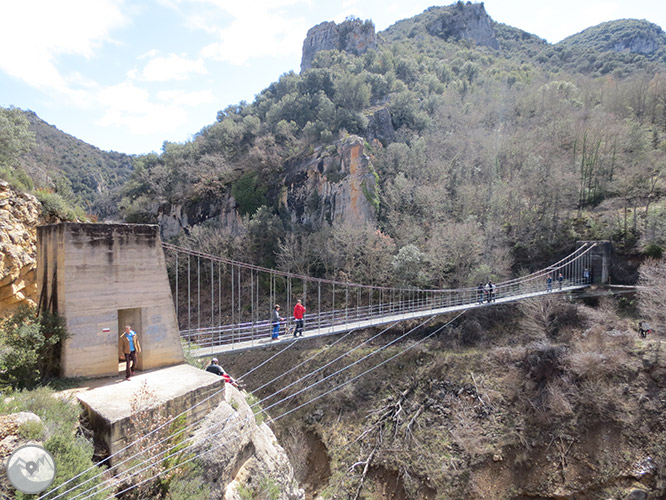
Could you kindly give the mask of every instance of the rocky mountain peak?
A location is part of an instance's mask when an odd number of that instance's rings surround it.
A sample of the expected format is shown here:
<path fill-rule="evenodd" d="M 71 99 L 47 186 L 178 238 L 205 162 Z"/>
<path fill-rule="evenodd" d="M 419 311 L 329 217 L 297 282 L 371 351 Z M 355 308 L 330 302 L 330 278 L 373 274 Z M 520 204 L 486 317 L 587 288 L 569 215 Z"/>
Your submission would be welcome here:
<path fill-rule="evenodd" d="M 447 40 L 465 40 L 472 41 L 477 45 L 490 47 L 494 49 L 499 49 L 499 44 L 491 24 L 491 19 L 486 12 L 484 4 L 458 1 L 456 4 L 440 10 L 436 17 L 426 25 L 426 30 L 432 35 Z"/>
<path fill-rule="evenodd" d="M 336 50 L 345 51 L 359 56 L 369 50 L 377 47 L 377 37 L 374 25 L 371 21 L 362 21 L 356 18 L 350 18 L 339 24 L 332 22 L 323 22 L 311 28 L 308 32 L 303 44 L 301 67 L 301 72 L 310 68 L 317 52 L 324 50 Z"/>

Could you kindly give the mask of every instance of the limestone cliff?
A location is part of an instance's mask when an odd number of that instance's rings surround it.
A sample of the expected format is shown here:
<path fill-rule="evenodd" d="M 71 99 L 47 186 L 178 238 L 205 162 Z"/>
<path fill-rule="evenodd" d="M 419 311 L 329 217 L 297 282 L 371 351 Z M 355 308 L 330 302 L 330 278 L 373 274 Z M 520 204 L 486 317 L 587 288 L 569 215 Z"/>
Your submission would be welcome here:
<path fill-rule="evenodd" d="M 35 197 L 29 194 L 15 191 L 5 181 L 0 181 L 0 316 L 23 304 L 35 305 L 37 289 L 35 280 L 36 260 L 36 227 L 39 221 L 41 213 L 41 205 Z"/>
<path fill-rule="evenodd" d="M 432 35 L 451 41 L 466 40 L 473 42 L 477 45 L 489 47 L 495 49 L 499 49 L 499 43 L 496 38 L 491 23 L 491 19 L 486 12 L 483 3 L 473 4 L 469 2 L 465 4 L 460 1 L 447 9 L 441 9 L 436 17 L 427 24 L 426 29 Z"/>
<path fill-rule="evenodd" d="M 359 19 L 350 19 L 338 24 L 331 22 L 322 22 L 309 30 L 303 44 L 301 66 L 302 72 L 310 68 L 317 52 L 324 50 L 336 50 L 345 51 L 355 55 L 360 55 L 369 50 L 377 47 L 377 38 L 374 26 L 371 22 L 364 22 Z"/>
<path fill-rule="evenodd" d="M 227 384 L 225 394 L 226 401 L 220 404 L 207 418 L 195 435 L 195 446 L 199 448 L 198 453 L 211 449 L 211 444 L 216 447 L 214 451 L 200 455 L 199 461 L 206 481 L 211 487 L 210 500 L 241 500 L 246 497 L 248 491 L 252 492 L 252 498 L 268 498 L 261 493 L 270 491 L 279 496 L 269 496 L 277 500 L 304 500 L 304 493 L 295 482 L 293 469 L 284 450 L 278 443 L 274 434 L 265 422 L 258 425 L 252 411 L 241 392 Z"/>
<path fill-rule="evenodd" d="M 285 165 L 284 176 L 278 179 L 272 196 L 278 197 L 266 200 L 267 205 L 277 205 L 283 217 L 288 217 L 291 223 L 306 226 L 312 230 L 320 229 L 324 224 L 341 223 L 371 223 L 375 222 L 378 203 L 377 181 L 371 161 L 365 150 L 364 140 L 357 136 L 349 136 L 332 145 L 320 147 L 308 155 L 301 156 Z M 216 220 L 224 232 L 235 234 L 242 230 L 242 221 L 237 209 L 236 203 L 229 189 L 215 197 L 210 197 L 181 205 L 163 206 L 158 214 L 162 237 L 168 239 L 202 222 Z"/>
<path fill-rule="evenodd" d="M 351 136 L 332 146 L 319 148 L 309 158 L 288 167 L 283 194 L 279 204 L 289 212 L 292 223 L 308 225 L 313 228 L 319 228 L 326 222 L 331 223 L 335 221 L 359 223 L 375 221 L 377 203 L 377 182 L 369 157 L 365 154 L 363 138 Z"/>

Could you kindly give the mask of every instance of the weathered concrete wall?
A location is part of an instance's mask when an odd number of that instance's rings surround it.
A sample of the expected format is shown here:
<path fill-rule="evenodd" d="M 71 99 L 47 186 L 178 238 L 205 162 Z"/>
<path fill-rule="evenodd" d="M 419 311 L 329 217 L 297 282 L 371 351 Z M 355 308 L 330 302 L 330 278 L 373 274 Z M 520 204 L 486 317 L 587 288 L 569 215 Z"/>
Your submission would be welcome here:
<path fill-rule="evenodd" d="M 182 364 L 131 377 L 132 381 L 113 384 L 79 393 L 77 397 L 88 413 L 88 417 L 97 437 L 103 441 L 112 455 L 138 440 L 137 431 L 145 433 L 169 418 L 184 414 L 187 425 L 200 421 L 218 405 L 225 398 L 225 383 L 221 377 L 186 364 Z M 111 465 L 138 452 L 144 446 L 138 446 L 111 460 Z M 137 422 L 135 411 L 146 411 L 142 416 L 147 422 Z"/>
<path fill-rule="evenodd" d="M 610 271 L 612 252 L 612 242 L 604 240 L 600 240 L 598 241 L 577 241 L 577 247 L 585 243 L 596 243 L 595 247 L 590 252 L 591 276 L 593 284 L 609 284 L 610 280 Z"/>
<path fill-rule="evenodd" d="M 63 375 L 68 377 L 109 375 L 118 373 L 118 339 L 123 325 L 119 325 L 119 314 L 124 310 L 134 310 L 140 319 L 138 332 L 142 351 L 138 358 L 138 369 L 142 370 L 177 364 L 184 361 L 163 252 L 157 226 L 147 225 L 63 223 L 38 227 L 37 276 L 40 309 L 58 313 L 65 318 L 70 337 L 65 343 L 62 354 Z"/>

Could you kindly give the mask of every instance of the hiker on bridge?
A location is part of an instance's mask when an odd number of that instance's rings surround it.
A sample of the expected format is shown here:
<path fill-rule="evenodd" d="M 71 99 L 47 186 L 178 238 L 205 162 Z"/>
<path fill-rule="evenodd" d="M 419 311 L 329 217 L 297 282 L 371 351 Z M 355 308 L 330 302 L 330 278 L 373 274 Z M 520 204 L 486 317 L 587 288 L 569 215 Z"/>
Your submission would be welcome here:
<path fill-rule="evenodd" d="M 480 305 L 481 304 L 484 302 L 484 287 L 483 283 L 480 283 L 477 288 L 477 301 Z"/>
<path fill-rule="evenodd" d="M 559 271 L 557 279 L 559 288 L 559 290 L 562 290 L 562 287 L 564 279 L 563 274 L 560 272 Z"/>
<path fill-rule="evenodd" d="M 487 302 L 490 302 L 495 300 L 495 295 L 496 285 L 489 279 L 486 285 L 485 286 L 486 298 Z"/>
<path fill-rule="evenodd" d="M 271 340 L 278 339 L 279 337 L 280 326 L 280 322 L 285 320 L 285 318 L 281 317 L 279 313 L 280 309 L 280 305 L 276 304 L 271 314 L 272 332 L 271 336 Z"/>
<path fill-rule="evenodd" d="M 584 284 L 590 284 L 591 282 L 591 275 L 590 270 L 586 267 L 583 272 L 583 276 Z"/>
<path fill-rule="evenodd" d="M 295 337 L 299 336 L 303 336 L 304 315 L 306 308 L 302 304 L 302 300 L 298 299 L 296 304 L 294 307 L 293 315 L 296 323 L 295 328 L 293 335 Z"/>
<path fill-rule="evenodd" d="M 238 383 L 219 365 L 219 360 L 216 358 L 212 358 L 211 362 L 205 369 L 205 371 L 221 376 L 226 382 L 231 384 L 235 387 L 238 387 Z"/>
<path fill-rule="evenodd" d="M 552 291 L 553 281 L 553 279 L 551 275 L 549 274 L 548 273 L 546 281 L 547 287 L 547 291 L 550 292 Z"/>
<path fill-rule="evenodd" d="M 122 346 L 125 357 L 126 367 L 125 372 L 127 380 L 130 380 L 130 376 L 135 374 L 135 368 L 137 361 L 136 355 L 141 352 L 141 349 L 138 337 L 135 331 L 132 330 L 130 325 L 127 325 L 121 337 Z M 131 367 L 129 366 L 131 361 Z"/>

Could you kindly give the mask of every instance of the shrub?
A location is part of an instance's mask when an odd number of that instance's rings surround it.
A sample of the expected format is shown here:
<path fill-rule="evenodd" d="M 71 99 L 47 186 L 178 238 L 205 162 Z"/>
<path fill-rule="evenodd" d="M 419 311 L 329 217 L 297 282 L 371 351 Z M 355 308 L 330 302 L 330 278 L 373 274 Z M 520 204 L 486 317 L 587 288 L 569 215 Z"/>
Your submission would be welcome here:
<path fill-rule="evenodd" d="M 58 220 L 71 221 L 85 220 L 86 218 L 84 211 L 79 207 L 73 206 L 57 193 L 53 193 L 45 190 L 36 190 L 35 195 L 42 205 L 42 209 L 45 216 L 58 219 Z"/>
<path fill-rule="evenodd" d="M 34 307 L 22 306 L 11 316 L 0 321 L 0 387 L 9 387 L 13 389 L 33 388 L 48 379 L 58 375 L 59 369 L 60 347 L 67 334 L 63 319 L 47 312 L 37 315 Z"/>
<path fill-rule="evenodd" d="M 250 174 L 242 177 L 232 184 L 232 195 L 236 201 L 240 215 L 254 215 L 258 208 L 265 203 L 266 186 L 258 185 L 256 175 Z"/>
<path fill-rule="evenodd" d="M 80 435 L 74 435 L 79 423 L 80 406 L 56 396 L 50 388 L 42 387 L 35 390 L 10 393 L 10 397 L 0 399 L 0 414 L 28 411 L 40 416 L 41 422 L 27 422 L 19 427 L 18 431 L 21 436 L 27 439 L 43 439 L 45 448 L 52 454 L 56 465 L 56 477 L 50 488 L 53 489 L 81 473 L 77 480 L 70 483 L 56 493 L 61 493 L 77 484 L 82 484 L 79 488 L 67 494 L 64 498 L 70 498 L 100 482 L 99 477 L 83 484 L 86 480 L 98 474 L 99 469 L 92 468 L 93 445 Z M 20 499 L 35 498 L 16 491 L 14 498 Z M 86 498 L 106 498 L 105 493 Z"/>
<path fill-rule="evenodd" d="M 663 252 L 663 248 L 659 245 L 655 243 L 651 243 L 646 246 L 644 250 L 644 254 L 648 257 L 656 259 L 662 258 Z"/>

